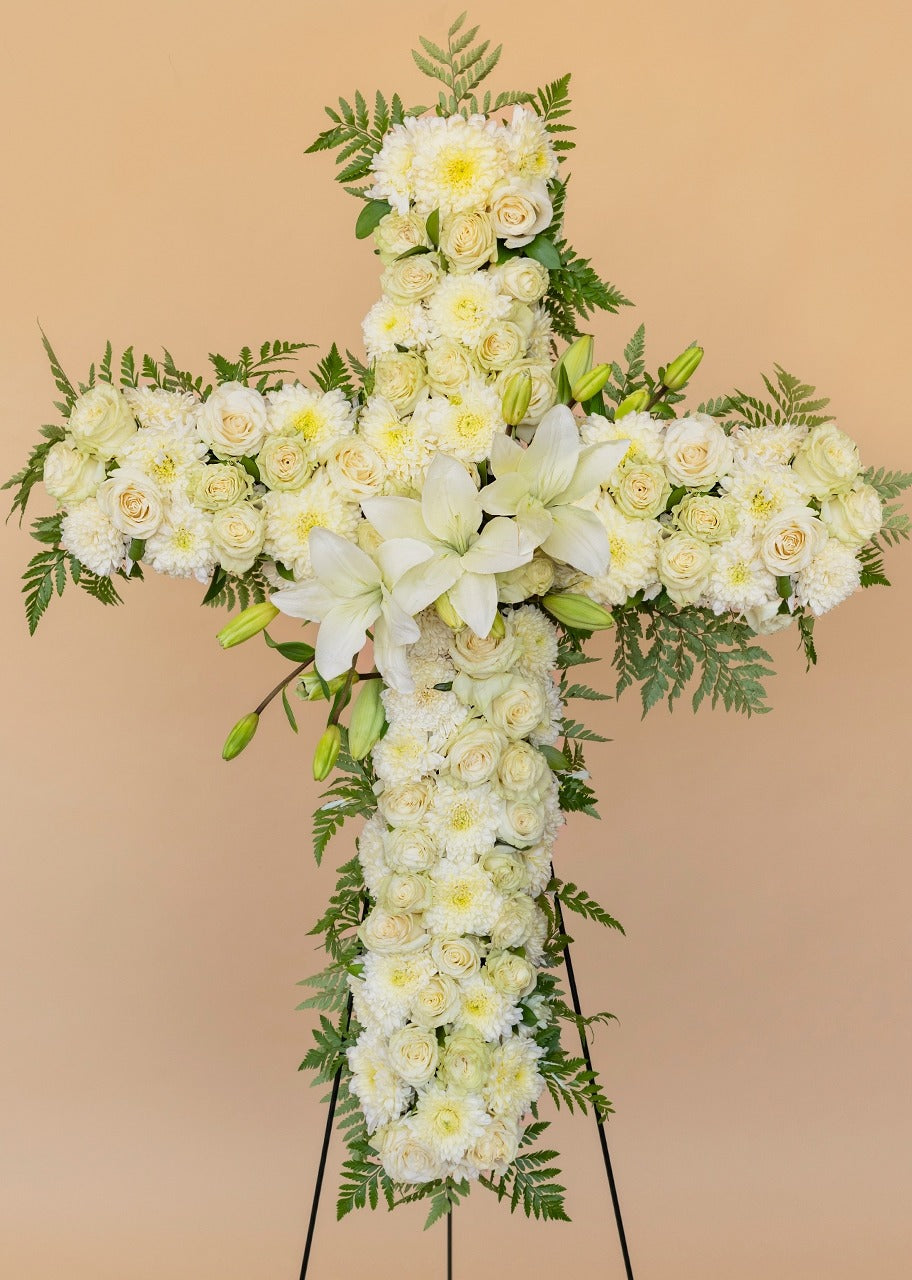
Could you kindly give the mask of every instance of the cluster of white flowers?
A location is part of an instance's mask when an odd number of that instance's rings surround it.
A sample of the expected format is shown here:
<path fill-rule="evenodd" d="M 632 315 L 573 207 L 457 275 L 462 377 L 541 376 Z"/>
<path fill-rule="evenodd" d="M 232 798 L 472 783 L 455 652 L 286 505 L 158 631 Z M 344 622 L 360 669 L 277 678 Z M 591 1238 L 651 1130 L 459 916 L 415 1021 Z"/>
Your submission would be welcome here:
<path fill-rule="evenodd" d="M 650 600 L 663 589 L 677 606 L 698 605 L 744 617 L 754 630 L 764 634 L 789 624 L 797 607 L 819 616 L 838 605 L 858 587 L 861 568 L 858 552 L 882 527 L 882 503 L 875 489 L 865 482 L 856 444 L 830 421 L 808 428 L 790 424 L 736 427 L 729 435 L 712 417 L 699 413 L 668 422 L 634 412 L 614 423 L 593 414 L 582 423 L 581 438 L 589 444 L 627 439 L 627 450 L 597 496 L 586 499 L 608 535 L 612 557 L 607 574 L 585 575 L 557 567 L 557 579 L 606 605 L 619 605 L 638 593 Z"/>
<path fill-rule="evenodd" d="M 544 1013 L 534 996 L 548 923 L 535 901 L 550 879 L 552 846 L 561 820 L 556 782 L 538 744 L 554 742 L 561 708 L 552 675 L 557 653 L 556 629 L 537 607 L 524 606 L 505 618 L 502 633 L 480 637 L 469 628 L 452 631 L 432 611 L 419 617 L 420 636 L 408 653 L 415 693 L 383 692 L 389 729 L 372 754 L 378 789 L 378 814 L 367 822 L 359 839 L 359 856 L 373 905 L 361 928 L 361 974 L 350 981 L 358 1036 L 348 1055 L 352 1078 L 375 1147 L 388 1174 L 399 1182 L 418 1183 L 450 1176 L 475 1178 L 483 1171 L 503 1172 L 516 1156 L 527 1112 L 544 1087 L 538 1066 L 542 1051 L 533 1034 Z"/>

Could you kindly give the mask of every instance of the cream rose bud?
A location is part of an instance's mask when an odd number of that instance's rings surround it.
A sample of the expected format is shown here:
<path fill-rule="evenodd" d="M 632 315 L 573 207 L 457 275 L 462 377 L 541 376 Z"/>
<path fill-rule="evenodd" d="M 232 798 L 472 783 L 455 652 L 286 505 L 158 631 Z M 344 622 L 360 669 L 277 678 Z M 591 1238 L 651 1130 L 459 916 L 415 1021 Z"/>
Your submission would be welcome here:
<path fill-rule="evenodd" d="M 393 954 L 418 950 L 427 944 L 427 936 L 419 918 L 406 912 L 389 911 L 375 907 L 358 930 L 358 936 L 367 950 L 383 954 Z"/>
<path fill-rule="evenodd" d="M 118 530 L 128 538 L 146 539 L 156 532 L 163 519 L 163 505 L 160 492 L 155 482 L 137 468 L 125 467 L 114 471 L 109 479 L 100 486 L 97 492 L 98 504 Z"/>
<path fill-rule="evenodd" d="M 499 602 L 505 603 L 519 603 L 534 596 L 545 595 L 554 583 L 554 564 L 544 552 L 536 551 L 531 562 L 517 569 L 496 575 Z"/>
<path fill-rule="evenodd" d="M 86 452 L 104 461 L 114 458 L 137 432 L 137 425 L 129 404 L 119 390 L 107 383 L 99 383 L 77 398 L 70 413 L 68 427 L 75 444 Z"/>
<path fill-rule="evenodd" d="M 539 750 L 522 741 L 510 742 L 503 753 L 498 766 L 498 778 L 503 789 L 509 794 L 539 797 L 550 784 L 550 770 L 544 757 Z"/>
<path fill-rule="evenodd" d="M 429 807 L 432 795 L 431 784 L 424 780 L 420 780 L 387 787 L 378 795 L 378 809 L 389 825 L 395 827 L 415 825 L 423 819 Z"/>
<path fill-rule="evenodd" d="M 479 945 L 474 939 L 467 937 L 459 938 L 435 938 L 431 945 L 431 955 L 434 963 L 440 972 L 455 979 L 469 977 L 480 969 L 481 953 Z"/>
<path fill-rule="evenodd" d="M 553 209 L 545 183 L 539 180 L 527 182 L 517 178 L 508 178 L 496 184 L 490 198 L 490 215 L 496 236 L 505 239 L 506 247 L 515 248 L 525 246 L 539 233 L 550 225 L 553 215 Z"/>
<path fill-rule="evenodd" d="M 464 1157 L 467 1163 L 481 1171 L 490 1171 L 496 1176 L 503 1176 L 518 1155 L 521 1130 L 517 1125 L 495 1116 Z"/>
<path fill-rule="evenodd" d="M 374 389 L 376 394 L 381 395 L 393 405 L 400 414 L 410 413 L 424 393 L 427 385 L 425 363 L 416 352 L 394 352 L 377 359 L 374 365 Z"/>
<path fill-rule="evenodd" d="M 525 957 L 510 951 L 490 952 L 486 962 L 486 973 L 493 986 L 503 994 L 509 996 L 515 1001 L 528 995 L 534 990 L 537 980 L 536 970 Z"/>
<path fill-rule="evenodd" d="M 505 368 L 499 375 L 495 384 L 498 391 L 502 396 L 506 383 L 514 373 L 527 369 L 531 378 L 531 399 L 525 416 L 522 421 L 521 427 L 536 427 L 546 412 L 556 403 L 556 386 L 552 376 L 550 364 L 534 360 L 521 360 Z"/>
<path fill-rule="evenodd" d="M 414 912 L 425 910 L 430 904 L 432 896 L 432 885 L 425 875 L 415 872 L 406 871 L 394 873 L 384 878 L 378 889 L 377 897 L 381 905 L 392 911 Z"/>
<path fill-rule="evenodd" d="M 404 826 L 383 834 L 384 855 L 389 866 L 395 871 L 425 871 L 431 869 L 439 860 L 438 848 L 430 833 L 422 827 Z"/>
<path fill-rule="evenodd" d="M 504 634 L 498 637 L 492 633 L 485 637 L 479 637 L 471 628 L 466 626 L 456 633 L 450 645 L 450 654 L 457 668 L 476 678 L 481 678 L 508 671 L 514 666 L 518 655 L 517 643 L 513 631 L 505 626 Z"/>
<path fill-rule="evenodd" d="M 443 219 L 440 235 L 440 249 L 447 258 L 451 271 L 458 274 L 474 271 L 495 260 L 497 256 L 496 238 L 491 218 L 484 212 L 477 209 L 453 214 Z"/>
<path fill-rule="evenodd" d="M 506 800 L 502 819 L 497 832 L 499 838 L 517 847 L 526 847 L 536 844 L 543 836 L 545 825 L 545 812 L 541 803 L 519 798 Z"/>
<path fill-rule="evenodd" d="M 251 568 L 262 550 L 265 539 L 265 517 L 261 510 L 248 502 L 217 510 L 212 516 L 211 532 L 217 558 L 222 567 L 232 573 L 243 574 Z"/>
<path fill-rule="evenodd" d="M 670 599 L 680 607 L 696 603 L 708 583 L 711 568 L 712 554 L 708 543 L 683 532 L 676 532 L 660 543 L 658 555 L 658 574 Z"/>
<path fill-rule="evenodd" d="M 266 403 L 258 392 L 237 382 L 227 382 L 217 387 L 197 410 L 196 421 L 198 434 L 218 457 L 226 458 L 250 456 L 257 453 L 266 433 L 267 421 Z"/>
<path fill-rule="evenodd" d="M 446 766 L 453 778 L 469 786 L 485 783 L 495 774 L 506 739 L 503 733 L 479 719 L 469 721 L 459 731 L 446 751 Z"/>
<path fill-rule="evenodd" d="M 329 478 L 335 489 L 345 496 L 357 500 L 382 493 L 386 479 L 386 467 L 379 453 L 371 445 L 355 436 L 350 436 L 332 447 L 326 461 L 326 467 Z"/>
<path fill-rule="evenodd" d="M 461 998 L 459 984 L 447 975 L 439 973 L 428 978 L 413 998 L 411 1005 L 411 1018 L 417 1025 L 427 1028 L 436 1028 L 454 1020 L 461 1006 Z"/>
<path fill-rule="evenodd" d="M 546 716 L 547 708 L 545 696 L 540 683 L 516 677 L 507 689 L 493 698 L 490 705 L 490 720 L 512 740 L 528 737 Z"/>
<path fill-rule="evenodd" d="M 412 1025 L 408 1025 L 391 1033 L 388 1043 L 388 1054 L 391 1067 L 406 1082 L 414 1086 L 426 1084 L 434 1076 L 438 1061 L 438 1048 L 437 1037 L 434 1031 Z"/>
<path fill-rule="evenodd" d="M 98 487 L 105 480 L 105 467 L 102 461 L 73 446 L 69 441 L 59 441 L 52 445 L 45 458 L 43 473 L 43 482 L 48 494 L 62 502 L 79 502 L 94 495 Z"/>
<path fill-rule="evenodd" d="M 848 546 L 856 550 L 867 542 L 880 530 L 883 519 L 883 504 L 877 491 L 870 485 L 859 482 L 853 489 L 824 500 L 821 510 L 821 519 L 831 534 Z"/>
<path fill-rule="evenodd" d="M 522 946 L 533 934 L 538 923 L 537 918 L 541 913 L 531 897 L 523 893 L 516 893 L 508 897 L 492 930 L 491 941 L 495 947 L 507 949 Z"/>
<path fill-rule="evenodd" d="M 481 368 L 491 372 L 497 372 L 514 363 L 525 355 L 527 340 L 527 335 L 517 323 L 509 320 L 495 322 L 485 333 L 474 350 Z"/>
<path fill-rule="evenodd" d="M 623 514 L 631 518 L 654 519 L 664 512 L 671 493 L 671 486 L 661 464 L 639 463 L 632 461 L 623 465 L 617 472 L 614 494 L 615 505 Z"/>
<path fill-rule="evenodd" d="M 440 269 L 435 259 L 430 254 L 420 254 L 395 261 L 386 268 L 381 279 L 381 287 L 387 296 L 397 302 L 404 304 L 419 302 L 428 297 L 435 289 L 440 278 Z"/>
<path fill-rule="evenodd" d="M 495 848 L 482 856 L 479 864 L 491 877 L 497 890 L 505 895 L 527 888 L 528 884 L 528 875 L 524 863 L 511 848 L 504 846 L 495 846 Z"/>
<path fill-rule="evenodd" d="M 451 396 L 456 394 L 469 382 L 478 376 L 479 368 L 468 349 L 458 342 L 447 338 L 437 338 L 424 352 L 428 384 L 432 390 L 442 395 Z"/>
<path fill-rule="evenodd" d="M 212 464 L 198 464 L 191 468 L 189 475 L 189 495 L 194 505 L 208 511 L 212 511 L 235 505 L 249 496 L 253 488 L 253 478 L 237 463 L 216 463 Z"/>
<path fill-rule="evenodd" d="M 736 505 L 728 498 L 698 493 L 687 494 L 674 510 L 674 521 L 682 532 L 711 544 L 721 542 L 731 537 L 737 527 Z"/>
<path fill-rule="evenodd" d="M 443 1167 L 426 1145 L 415 1138 L 410 1127 L 404 1122 L 398 1121 L 378 1129 L 371 1141 L 388 1175 L 396 1182 L 423 1184 L 442 1176 Z"/>
<path fill-rule="evenodd" d="M 490 1071 L 492 1048 L 477 1031 L 467 1029 L 453 1033 L 447 1037 L 440 1055 L 440 1076 L 449 1085 L 465 1091 L 477 1091 L 482 1087 Z"/>
<path fill-rule="evenodd" d="M 538 302 L 547 292 L 550 278 L 548 270 L 536 260 L 523 256 L 519 256 L 509 259 L 495 269 L 497 279 L 503 291 L 518 301 L 527 304 Z"/>
<path fill-rule="evenodd" d="M 823 498 L 851 489 L 857 480 L 860 469 L 860 462 L 858 448 L 854 441 L 831 422 L 819 425 L 812 429 L 802 444 L 792 464 L 792 469 L 805 484 L 813 496 Z"/>
<path fill-rule="evenodd" d="M 780 607 L 783 601 L 777 597 L 762 604 L 745 609 L 743 615 L 745 621 L 754 633 L 762 635 L 771 634 L 790 626 L 794 619 L 790 612 L 780 613 Z"/>
<path fill-rule="evenodd" d="M 425 219 L 413 212 L 403 214 L 392 212 L 383 217 L 374 231 L 374 241 L 382 262 L 387 266 L 401 255 L 415 248 L 430 246 Z"/>
<path fill-rule="evenodd" d="M 810 509 L 802 505 L 791 505 L 770 519 L 762 530 L 759 546 L 761 558 L 767 569 L 777 577 L 792 575 L 805 569 L 827 541 L 826 528 Z"/>
<path fill-rule="evenodd" d="M 733 446 L 723 430 L 709 415 L 698 413 L 671 423 L 664 434 L 663 455 L 667 473 L 674 483 L 692 488 L 710 487 L 731 470 L 733 463 Z"/>
<path fill-rule="evenodd" d="M 293 492 L 302 489 L 313 469 L 313 464 L 303 440 L 279 435 L 267 435 L 257 457 L 257 464 L 262 482 L 273 490 Z"/>

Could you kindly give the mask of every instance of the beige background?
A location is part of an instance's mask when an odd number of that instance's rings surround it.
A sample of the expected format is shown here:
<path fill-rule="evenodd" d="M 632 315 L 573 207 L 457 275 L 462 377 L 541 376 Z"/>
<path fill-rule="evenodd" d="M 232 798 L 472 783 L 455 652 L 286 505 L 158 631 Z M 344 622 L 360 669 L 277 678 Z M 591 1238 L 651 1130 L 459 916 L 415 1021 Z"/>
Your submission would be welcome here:
<path fill-rule="evenodd" d="M 306 931 L 330 889 L 331 865 L 317 873 L 308 850 L 310 730 L 295 740 L 275 714 L 248 755 L 229 768 L 217 756 L 224 730 L 276 679 L 282 663 L 259 647 L 222 655 L 195 586 L 154 580 L 114 611 L 72 594 L 28 641 L 17 591 L 29 540 L 12 525 L 2 533 L 3 835 L 0 940 L 3 1036 L 0 1273 L 21 1280 L 280 1280 L 297 1274 L 323 1113 L 295 1069 L 309 1038 L 294 982 L 319 965 Z M 581 927 L 577 960 L 586 1005 L 607 1004 L 622 1021 L 599 1035 L 595 1052 L 618 1112 L 609 1131 L 639 1280 L 897 1280 L 910 1274 L 912 1166 L 908 815 L 912 558 L 898 552 L 890 562 L 897 589 L 858 597 L 819 627 L 822 667 L 807 679 L 791 636 L 775 640 L 774 713 L 759 722 L 685 710 L 640 721 L 633 697 L 601 709 L 611 744 L 593 752 L 606 821 L 575 824 L 560 853 L 560 871 L 590 888 L 627 924 L 627 940 Z M 531 86 L 573 68 L 578 132 L 569 223 L 574 238 L 640 306 L 597 324 L 601 358 L 616 354 L 640 316 L 647 321 L 655 364 L 697 336 L 708 348 L 697 392 L 757 385 L 757 372 L 778 359 L 825 389 L 868 460 L 908 468 L 909 251 L 910 23 L 902 3 L 702 0 L 618 5 L 490 2 L 484 26 L 508 44 L 498 83 Z M 301 155 L 333 94 L 380 85 L 419 99 L 427 90 L 407 58 L 416 30 L 439 36 L 456 3 L 65 3 L 8 4 L 2 98 L 3 472 L 17 467 L 52 398 L 34 321 L 39 318 L 77 376 L 104 344 L 167 345 L 188 364 L 273 335 L 358 344 L 360 317 L 376 294 L 376 260 L 351 237 L 356 205 L 334 185 L 329 159 Z M 561 1117 L 553 1136 L 564 1153 L 572 1227 L 530 1225 L 478 1194 L 456 1220 L 457 1275 L 621 1274 L 595 1138 L 587 1119 Z M 419 1213 L 354 1217 L 336 1229 L 329 1205 L 319 1225 L 312 1280 L 443 1276 L 443 1227 L 422 1236 Z"/>

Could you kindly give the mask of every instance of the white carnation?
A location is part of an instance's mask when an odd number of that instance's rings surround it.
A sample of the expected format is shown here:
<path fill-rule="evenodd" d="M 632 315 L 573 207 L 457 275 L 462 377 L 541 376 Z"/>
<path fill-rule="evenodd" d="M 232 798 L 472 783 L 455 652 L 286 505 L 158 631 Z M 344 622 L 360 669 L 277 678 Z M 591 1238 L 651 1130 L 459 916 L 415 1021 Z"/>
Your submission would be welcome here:
<path fill-rule="evenodd" d="M 424 310 L 419 303 L 406 304 L 385 298 L 374 304 L 368 312 L 362 324 L 363 341 L 368 355 L 371 359 L 394 352 L 397 347 L 414 348 L 430 337 Z"/>
<path fill-rule="evenodd" d="M 495 835 L 503 814 L 503 801 L 489 785 L 480 785 L 469 788 L 455 786 L 441 782 L 436 789 L 428 817 L 428 827 L 450 859 L 463 864 L 495 844 Z"/>
<path fill-rule="evenodd" d="M 508 1034 L 521 1018 L 520 1012 L 510 997 L 497 989 L 483 971 L 465 980 L 462 986 L 462 1003 L 454 1024 L 457 1030 L 467 1029 L 477 1031 L 488 1043 Z"/>
<path fill-rule="evenodd" d="M 93 497 L 71 508 L 61 521 L 61 546 L 94 574 L 109 576 L 123 563 L 126 545 L 125 537 L 115 526 Z"/>
<path fill-rule="evenodd" d="M 726 542 L 713 547 L 710 573 L 705 592 L 710 606 L 716 615 L 731 610 L 739 613 L 763 604 L 777 596 L 776 578 L 763 563 L 756 541 L 748 534 L 740 534 Z"/>
<path fill-rule="evenodd" d="M 146 542 L 144 558 L 155 571 L 176 577 L 192 577 L 201 582 L 207 581 L 215 568 L 216 557 L 212 534 L 212 516 L 184 501 L 176 501 L 169 506 L 158 529 Z"/>
<path fill-rule="evenodd" d="M 370 1133 L 379 1126 L 397 1118 L 411 1101 L 412 1089 L 390 1065 L 386 1047 L 381 1038 L 375 1035 L 362 1035 L 354 1046 L 347 1050 L 348 1063 L 352 1073 L 351 1088 L 358 1098 Z"/>
<path fill-rule="evenodd" d="M 449 1089 L 435 1082 L 419 1093 L 414 1115 L 414 1134 L 440 1161 L 457 1161 L 480 1139 L 491 1120 L 479 1095 Z"/>
<path fill-rule="evenodd" d="M 491 1112 L 498 1116 L 518 1120 L 539 1096 L 544 1088 L 544 1081 L 537 1066 L 544 1051 L 531 1037 L 512 1035 L 494 1049 L 490 1070 L 483 1089 L 483 1096 Z"/>
<path fill-rule="evenodd" d="M 860 564 L 852 548 L 844 544 L 836 538 L 830 538 L 806 568 L 798 575 L 795 592 L 797 603 L 808 607 L 815 616 L 820 616 L 844 601 L 860 586 Z"/>

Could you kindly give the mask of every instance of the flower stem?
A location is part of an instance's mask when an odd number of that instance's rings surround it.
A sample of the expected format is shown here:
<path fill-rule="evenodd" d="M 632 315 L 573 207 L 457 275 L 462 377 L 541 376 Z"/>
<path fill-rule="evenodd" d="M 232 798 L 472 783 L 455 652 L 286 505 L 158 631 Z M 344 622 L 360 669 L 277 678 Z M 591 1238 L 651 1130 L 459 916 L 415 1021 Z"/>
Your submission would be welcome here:
<path fill-rule="evenodd" d="M 293 680 L 298 676 L 312 663 L 313 659 L 309 659 L 295 667 L 287 677 L 281 681 L 272 689 L 255 709 L 256 714 L 261 714 L 273 699 L 281 693 L 287 686 Z"/>

